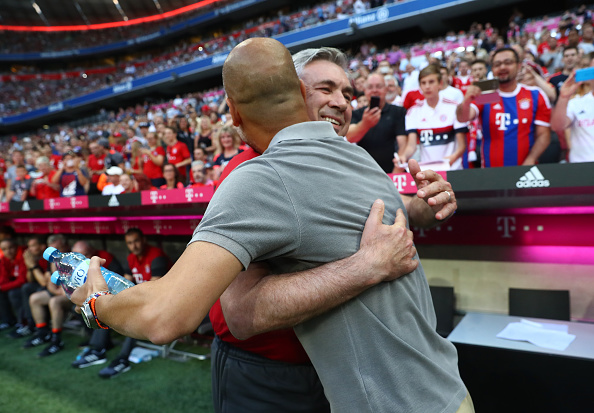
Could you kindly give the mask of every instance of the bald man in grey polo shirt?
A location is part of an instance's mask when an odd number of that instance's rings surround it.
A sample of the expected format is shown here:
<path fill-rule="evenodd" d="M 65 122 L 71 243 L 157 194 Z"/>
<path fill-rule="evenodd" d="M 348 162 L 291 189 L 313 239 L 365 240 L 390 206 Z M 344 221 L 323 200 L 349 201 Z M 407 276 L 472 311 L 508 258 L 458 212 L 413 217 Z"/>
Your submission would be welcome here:
<path fill-rule="evenodd" d="M 158 286 L 140 285 L 113 296 L 103 294 L 94 300 L 97 320 L 129 335 L 163 343 L 191 329 L 239 272 L 253 261 L 266 260 L 274 272 L 285 273 L 311 268 L 352 255 L 358 250 L 362 230 L 371 206 L 378 197 L 386 201 L 385 223 L 394 222 L 397 210 L 405 208 L 392 182 L 364 150 L 344 142 L 328 122 L 310 122 L 304 100 L 305 90 L 296 75 L 289 52 L 273 39 L 250 39 L 237 46 L 229 55 L 222 72 L 234 125 L 240 128 L 243 139 L 263 155 L 238 167 L 219 188 L 191 242 L 170 273 L 157 282 Z M 333 411 L 374 412 L 456 412 L 467 394 L 458 373 L 455 348 L 435 333 L 435 319 L 428 287 L 419 265 L 416 270 L 398 280 L 379 284 L 344 304 L 297 326 L 296 331 L 320 376 Z M 97 259 L 92 259 L 87 288 L 75 298 L 81 304 L 80 295 L 105 288 L 99 274 Z M 275 295 L 281 304 L 293 304 L 299 309 L 294 296 L 276 290 Z M 445 203 L 451 195 L 442 192 L 438 198 Z M 155 302 L 166 302 L 167 306 L 154 306 Z M 318 282 L 315 276 L 306 280 L 310 283 Z"/>

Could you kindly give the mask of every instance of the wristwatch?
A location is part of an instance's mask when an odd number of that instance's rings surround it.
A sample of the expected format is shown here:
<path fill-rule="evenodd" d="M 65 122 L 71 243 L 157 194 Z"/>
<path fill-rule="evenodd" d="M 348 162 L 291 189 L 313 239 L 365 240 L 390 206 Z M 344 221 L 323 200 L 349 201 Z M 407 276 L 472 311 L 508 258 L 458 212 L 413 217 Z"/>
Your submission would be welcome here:
<path fill-rule="evenodd" d="M 112 294 L 108 291 L 100 291 L 90 295 L 85 301 L 81 307 L 81 314 L 84 321 L 88 328 L 95 329 L 108 329 L 109 327 L 101 323 L 98 319 L 96 314 L 95 305 L 95 301 L 99 296 Z"/>

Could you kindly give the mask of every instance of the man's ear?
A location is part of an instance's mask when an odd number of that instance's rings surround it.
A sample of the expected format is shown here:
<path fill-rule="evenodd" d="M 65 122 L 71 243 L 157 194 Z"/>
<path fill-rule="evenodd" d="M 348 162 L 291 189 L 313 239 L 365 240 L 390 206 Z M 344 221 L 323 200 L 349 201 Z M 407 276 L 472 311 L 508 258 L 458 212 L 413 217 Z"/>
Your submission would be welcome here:
<path fill-rule="evenodd" d="M 300 88 L 303 99 L 307 102 L 306 95 L 306 87 L 303 81 L 303 80 L 300 79 Z"/>
<path fill-rule="evenodd" d="M 229 106 L 229 110 L 233 121 L 233 126 L 238 127 L 242 125 L 242 120 L 237 108 L 231 98 L 227 97 L 226 101 L 228 106 Z"/>

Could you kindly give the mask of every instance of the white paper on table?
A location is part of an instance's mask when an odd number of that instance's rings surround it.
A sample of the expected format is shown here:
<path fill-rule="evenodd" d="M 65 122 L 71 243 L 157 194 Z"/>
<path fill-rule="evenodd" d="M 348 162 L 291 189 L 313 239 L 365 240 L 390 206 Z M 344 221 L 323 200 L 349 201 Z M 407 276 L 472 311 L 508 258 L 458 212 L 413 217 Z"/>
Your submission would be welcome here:
<path fill-rule="evenodd" d="M 568 325 L 540 323 L 524 320 L 520 322 L 509 323 L 496 337 L 506 339 L 518 341 L 526 341 L 540 347 L 562 351 L 566 349 L 577 336 L 568 333 Z"/>

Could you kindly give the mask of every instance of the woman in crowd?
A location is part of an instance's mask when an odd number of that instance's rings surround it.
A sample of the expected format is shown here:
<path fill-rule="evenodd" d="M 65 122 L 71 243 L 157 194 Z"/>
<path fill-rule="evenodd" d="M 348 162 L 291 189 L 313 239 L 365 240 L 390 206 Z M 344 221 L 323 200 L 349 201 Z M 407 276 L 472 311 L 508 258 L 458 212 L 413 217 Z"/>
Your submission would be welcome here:
<path fill-rule="evenodd" d="M 235 156 L 243 151 L 240 147 L 242 143 L 241 139 L 235 127 L 231 125 L 223 126 L 216 135 L 214 144 L 216 148 L 214 155 L 213 165 L 217 170 L 217 175 L 219 175 L 230 160 Z"/>
<path fill-rule="evenodd" d="M 159 187 L 159 189 L 169 189 L 184 188 L 184 185 L 181 180 L 178 170 L 174 165 L 170 164 L 166 164 L 163 168 L 163 175 L 165 180 L 165 184 Z"/>
<path fill-rule="evenodd" d="M 143 144 L 138 140 L 136 140 L 131 143 L 130 159 L 129 162 L 130 166 L 127 170 L 127 173 L 136 176 L 143 174 L 144 155 L 142 151 Z"/>
<path fill-rule="evenodd" d="M 190 153 L 193 153 L 194 145 L 194 134 L 190 128 L 189 122 L 187 116 L 179 115 L 176 122 L 177 130 L 177 137 L 178 141 L 183 142 L 187 146 Z"/>
<path fill-rule="evenodd" d="M 210 119 L 208 115 L 202 115 L 200 118 L 200 123 L 198 132 L 195 139 L 195 147 L 201 147 L 209 154 L 213 152 L 215 148 L 212 142 L 213 133 L 214 129 Z"/>

